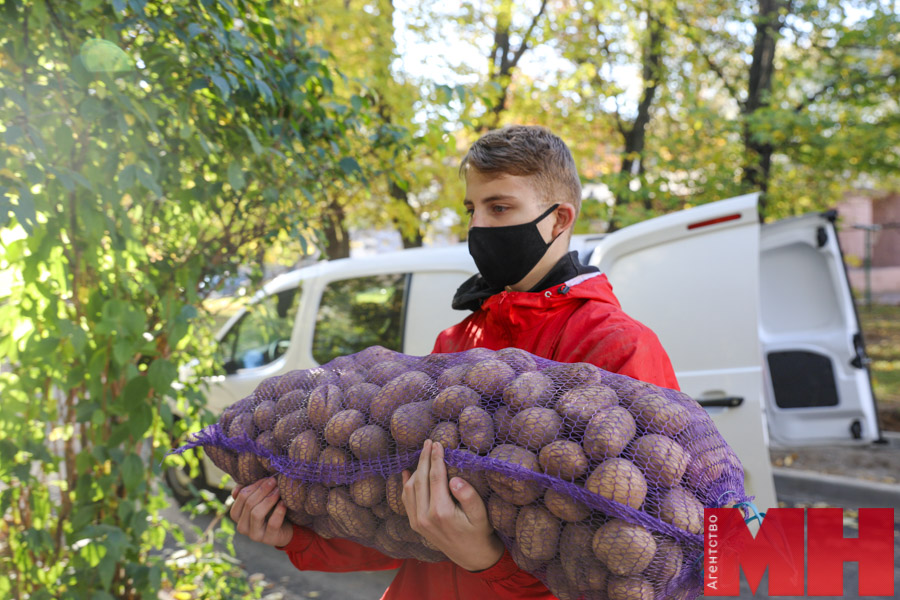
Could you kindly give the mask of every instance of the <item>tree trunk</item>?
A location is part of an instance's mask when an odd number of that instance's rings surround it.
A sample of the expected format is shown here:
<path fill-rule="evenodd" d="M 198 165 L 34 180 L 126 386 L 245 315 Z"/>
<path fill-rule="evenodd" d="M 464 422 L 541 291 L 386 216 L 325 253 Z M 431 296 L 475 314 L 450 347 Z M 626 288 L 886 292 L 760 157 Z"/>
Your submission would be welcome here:
<path fill-rule="evenodd" d="M 401 234 L 401 238 L 404 249 L 419 247 L 423 246 L 423 235 L 420 221 L 417 225 L 412 238 L 408 238 L 402 233 L 402 229 L 398 222 L 396 224 Z M 389 181 L 389 191 L 392 198 L 396 200 L 401 201 L 407 205 L 411 213 L 418 219 L 414 207 L 410 205 L 408 192 L 404 190 L 393 181 Z"/>
<path fill-rule="evenodd" d="M 326 241 L 326 246 L 325 250 L 327 258 L 330 260 L 349 257 L 350 253 L 350 244 L 349 233 L 345 225 L 345 212 L 339 201 L 333 200 L 328 206 L 323 216 L 323 222 Z"/>
<path fill-rule="evenodd" d="M 643 90 L 636 117 L 629 129 L 621 128 L 624 139 L 624 155 L 620 172 L 624 174 L 643 174 L 645 169 L 643 158 L 646 141 L 646 129 L 650 120 L 650 111 L 661 76 L 663 52 L 663 28 L 658 18 L 648 13 L 647 18 L 647 41 L 642 54 L 642 68 Z M 644 209 L 650 210 L 652 206 L 650 197 L 644 197 Z"/>
<path fill-rule="evenodd" d="M 783 4 L 780 0 L 760 0 L 754 22 L 756 29 L 752 58 L 749 74 L 747 98 L 743 105 L 743 137 L 746 153 L 742 180 L 749 187 L 760 191 L 759 213 L 761 220 L 765 213 L 771 168 L 771 160 L 774 149 L 772 145 L 757 139 L 750 124 L 753 113 L 769 106 L 774 70 L 774 60 L 777 39 L 780 33 L 782 18 L 779 11 Z"/>

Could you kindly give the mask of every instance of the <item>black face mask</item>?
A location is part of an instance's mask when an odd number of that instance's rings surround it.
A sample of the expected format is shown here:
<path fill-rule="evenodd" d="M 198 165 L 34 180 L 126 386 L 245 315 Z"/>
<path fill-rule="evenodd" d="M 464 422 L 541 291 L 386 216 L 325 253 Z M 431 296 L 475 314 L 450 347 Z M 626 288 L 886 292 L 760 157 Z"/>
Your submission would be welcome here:
<path fill-rule="evenodd" d="M 481 275 L 491 287 L 499 289 L 519 282 L 531 271 L 544 255 L 555 239 L 546 243 L 536 225 L 554 211 L 560 204 L 555 204 L 534 220 L 523 224 L 499 227 L 471 227 L 468 233 L 468 249 Z"/>

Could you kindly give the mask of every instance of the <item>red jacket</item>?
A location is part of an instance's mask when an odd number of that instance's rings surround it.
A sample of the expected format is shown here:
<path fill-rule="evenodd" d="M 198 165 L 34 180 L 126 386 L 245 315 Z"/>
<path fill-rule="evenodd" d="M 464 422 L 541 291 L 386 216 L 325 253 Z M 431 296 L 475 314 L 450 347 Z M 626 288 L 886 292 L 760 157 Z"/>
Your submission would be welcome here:
<path fill-rule="evenodd" d="M 604 274 L 588 273 L 542 292 L 501 292 L 485 300 L 480 309 L 439 335 L 433 353 L 457 352 L 476 347 L 495 349 L 514 347 L 560 362 L 589 362 L 607 370 L 673 389 L 678 386 L 670 360 L 652 331 L 623 312 Z M 297 569 L 336 572 L 400 569 L 381 600 L 444 600 L 497 598 L 503 600 L 556 600 L 539 580 L 518 568 L 507 551 L 494 567 L 478 573 L 469 572 L 451 562 L 433 563 L 394 559 L 348 540 L 325 540 L 305 528 L 295 527 L 293 540 L 284 549 Z"/>

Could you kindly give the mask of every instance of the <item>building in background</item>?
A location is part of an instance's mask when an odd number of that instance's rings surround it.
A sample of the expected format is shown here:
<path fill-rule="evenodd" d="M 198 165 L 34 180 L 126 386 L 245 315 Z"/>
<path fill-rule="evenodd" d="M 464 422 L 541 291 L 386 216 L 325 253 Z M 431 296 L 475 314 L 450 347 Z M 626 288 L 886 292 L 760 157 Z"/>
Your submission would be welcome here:
<path fill-rule="evenodd" d="M 900 304 L 900 192 L 882 193 L 860 190 L 847 193 L 843 202 L 837 206 L 839 217 L 838 226 L 840 240 L 844 253 L 851 285 L 861 298 L 866 298 L 868 282 L 873 300 L 880 303 Z M 867 256 L 870 260 L 871 269 L 868 278 L 865 269 Z"/>

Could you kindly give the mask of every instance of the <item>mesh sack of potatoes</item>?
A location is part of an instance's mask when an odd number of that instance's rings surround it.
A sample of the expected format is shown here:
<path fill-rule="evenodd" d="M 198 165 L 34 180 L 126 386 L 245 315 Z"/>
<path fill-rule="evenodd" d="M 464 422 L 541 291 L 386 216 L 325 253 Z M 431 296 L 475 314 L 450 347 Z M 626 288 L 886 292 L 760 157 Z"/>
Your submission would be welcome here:
<path fill-rule="evenodd" d="M 559 599 L 628 599 L 695 598 L 702 592 L 701 551 L 704 507 L 724 506 L 746 501 L 741 463 L 719 434 L 705 410 L 685 394 L 601 370 L 587 363 L 561 364 L 512 348 L 496 351 L 478 348 L 458 353 L 412 357 L 375 346 L 315 368 L 265 379 L 252 394 L 224 410 L 217 424 L 204 429 L 180 450 L 202 445 L 212 461 L 242 485 L 275 474 L 291 522 L 311 528 L 325 538 L 345 536 L 394 557 L 438 562 L 446 557 L 410 527 L 401 498 L 401 470 L 414 468 L 426 438 L 443 444 L 449 474 L 469 480 L 485 500 L 491 522 L 518 565 L 542 580 Z"/>

